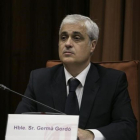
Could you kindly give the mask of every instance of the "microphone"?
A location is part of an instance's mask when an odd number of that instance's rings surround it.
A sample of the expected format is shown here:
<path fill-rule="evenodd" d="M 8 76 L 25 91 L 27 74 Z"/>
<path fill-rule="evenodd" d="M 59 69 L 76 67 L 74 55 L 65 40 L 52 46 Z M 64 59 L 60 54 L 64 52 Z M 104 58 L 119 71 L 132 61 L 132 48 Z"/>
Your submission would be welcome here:
<path fill-rule="evenodd" d="M 66 114 L 49 106 L 46 105 L 33 99 L 19 93 L 14 91 L 2 84 L 0 84 L 0 89 L 9 91 L 16 94 L 21 96 L 32 101 L 45 107 L 57 112 L 58 113 L 62 113 L 60 114 L 66 115 Z"/>

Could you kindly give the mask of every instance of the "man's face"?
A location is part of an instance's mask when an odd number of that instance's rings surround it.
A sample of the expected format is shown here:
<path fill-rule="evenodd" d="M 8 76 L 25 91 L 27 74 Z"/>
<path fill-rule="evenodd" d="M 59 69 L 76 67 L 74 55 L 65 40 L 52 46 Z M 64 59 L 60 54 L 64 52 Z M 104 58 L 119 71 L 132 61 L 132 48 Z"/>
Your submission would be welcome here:
<path fill-rule="evenodd" d="M 90 58 L 91 54 L 94 50 L 96 45 L 96 42 L 94 41 L 90 42 L 89 38 L 87 34 L 85 25 L 83 24 L 77 23 L 79 24 L 64 24 L 61 29 L 60 31 L 59 40 L 59 56 L 61 61 L 65 64 L 75 64 L 80 65 L 78 64 L 86 65 L 90 62 Z"/>

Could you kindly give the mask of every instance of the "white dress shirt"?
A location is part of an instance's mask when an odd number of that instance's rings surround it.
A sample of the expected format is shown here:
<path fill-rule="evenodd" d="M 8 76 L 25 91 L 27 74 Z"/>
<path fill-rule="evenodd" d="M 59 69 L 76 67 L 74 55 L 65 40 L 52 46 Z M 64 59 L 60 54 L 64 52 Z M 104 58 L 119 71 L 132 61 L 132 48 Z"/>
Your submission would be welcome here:
<path fill-rule="evenodd" d="M 83 94 L 84 87 L 86 78 L 91 65 L 91 63 L 89 63 L 89 64 L 80 74 L 75 77 L 74 77 L 67 71 L 65 67 L 64 68 L 65 76 L 66 80 L 67 92 L 67 96 L 69 93 L 69 87 L 68 80 L 72 78 L 75 78 L 79 80 L 80 82 L 80 83 L 76 90 L 76 93 L 79 105 L 79 109 L 81 107 L 81 103 Z M 95 129 L 87 129 L 92 132 L 93 132 L 95 137 L 94 140 L 105 140 L 105 138 L 99 130 Z"/>

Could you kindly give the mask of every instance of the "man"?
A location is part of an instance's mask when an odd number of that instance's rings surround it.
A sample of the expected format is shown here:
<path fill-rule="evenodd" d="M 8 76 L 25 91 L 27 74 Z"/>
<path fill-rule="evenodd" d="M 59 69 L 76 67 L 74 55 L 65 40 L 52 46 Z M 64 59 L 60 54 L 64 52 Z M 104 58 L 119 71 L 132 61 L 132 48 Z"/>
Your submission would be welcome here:
<path fill-rule="evenodd" d="M 97 43 L 99 31 L 98 26 L 89 18 L 84 16 L 78 15 L 69 15 L 64 18 L 60 27 L 59 36 L 59 57 L 63 64 L 58 65 L 51 68 L 47 68 L 36 70 L 32 72 L 28 86 L 26 90 L 25 95 L 37 100 L 42 103 L 46 104 L 63 112 L 70 114 L 76 114 L 78 113 L 80 117 L 79 122 L 78 136 L 79 140 L 136 140 L 136 121 L 131 107 L 130 100 L 127 89 L 127 82 L 125 74 L 123 72 L 111 69 L 108 69 L 92 63 L 90 63 L 90 58 L 93 53 Z M 24 98 L 23 98 L 16 111 L 16 113 L 42 111 L 50 111 L 45 108 L 30 101 Z M 70 81 L 74 81 L 73 80 L 78 79 L 78 86 L 75 91 L 76 97 L 74 103 L 68 103 L 73 101 L 68 99 L 72 95 L 70 89 Z M 69 108 L 74 104 L 75 105 L 73 108 Z"/>

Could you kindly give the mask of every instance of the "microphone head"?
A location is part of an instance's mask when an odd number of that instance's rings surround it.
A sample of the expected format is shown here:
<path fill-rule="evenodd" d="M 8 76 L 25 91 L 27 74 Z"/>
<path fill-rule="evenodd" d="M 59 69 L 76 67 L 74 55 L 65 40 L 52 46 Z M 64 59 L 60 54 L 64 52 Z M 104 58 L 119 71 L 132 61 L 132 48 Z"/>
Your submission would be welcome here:
<path fill-rule="evenodd" d="M 7 90 L 9 89 L 5 86 L 1 84 L 0 83 L 0 88 L 3 90 Z"/>

